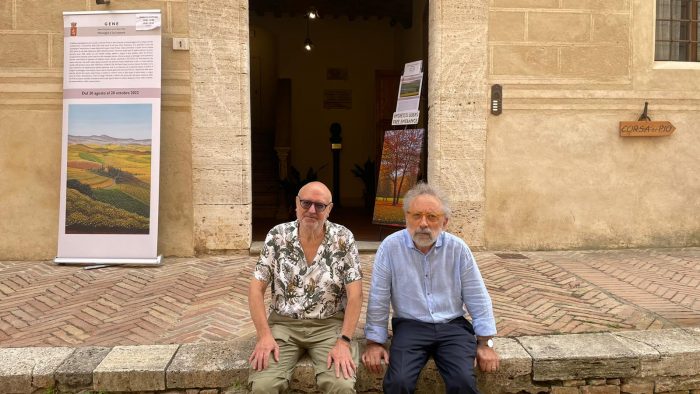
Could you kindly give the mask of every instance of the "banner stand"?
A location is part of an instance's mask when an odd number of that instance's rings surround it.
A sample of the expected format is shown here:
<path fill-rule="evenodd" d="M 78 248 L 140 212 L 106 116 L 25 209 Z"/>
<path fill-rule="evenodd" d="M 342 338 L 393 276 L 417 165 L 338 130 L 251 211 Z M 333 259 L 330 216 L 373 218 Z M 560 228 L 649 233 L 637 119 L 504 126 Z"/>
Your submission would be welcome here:
<path fill-rule="evenodd" d="M 160 265 L 162 262 L 162 255 L 159 255 L 155 258 L 127 258 L 123 259 L 115 258 L 67 258 L 57 257 L 53 260 L 55 264 L 59 265 L 64 264 L 91 265 Z"/>
<path fill-rule="evenodd" d="M 158 231 L 160 155 L 162 17 L 160 9 L 93 11 L 63 12 L 63 38 L 64 42 L 62 147 L 58 243 L 55 264 L 80 264 L 96 267 L 107 265 L 160 265 L 163 261 L 157 250 Z"/>

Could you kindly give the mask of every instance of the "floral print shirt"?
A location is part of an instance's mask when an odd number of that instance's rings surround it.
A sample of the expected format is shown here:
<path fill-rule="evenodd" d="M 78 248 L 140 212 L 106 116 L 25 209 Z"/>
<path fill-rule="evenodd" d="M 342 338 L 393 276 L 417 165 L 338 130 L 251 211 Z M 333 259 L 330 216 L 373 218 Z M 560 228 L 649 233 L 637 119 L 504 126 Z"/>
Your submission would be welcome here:
<path fill-rule="evenodd" d="M 308 266 L 298 235 L 298 221 L 276 225 L 267 235 L 254 271 L 254 278 L 271 285 L 272 297 L 271 309 L 281 315 L 298 319 L 323 319 L 328 318 L 345 309 L 347 303 L 346 284 L 362 279 L 361 265 L 353 234 L 344 226 L 325 221 L 325 236 L 312 263 Z"/>

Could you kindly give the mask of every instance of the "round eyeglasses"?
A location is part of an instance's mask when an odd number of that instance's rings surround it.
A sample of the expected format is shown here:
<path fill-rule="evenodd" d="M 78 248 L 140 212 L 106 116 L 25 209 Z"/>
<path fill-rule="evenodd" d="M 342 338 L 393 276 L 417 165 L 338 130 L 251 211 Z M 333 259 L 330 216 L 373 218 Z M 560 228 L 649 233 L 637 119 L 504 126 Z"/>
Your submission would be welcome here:
<path fill-rule="evenodd" d="M 438 223 L 444 214 L 427 213 L 419 212 L 412 212 L 408 211 L 407 215 L 412 221 L 416 222 L 420 222 L 424 216 L 428 223 L 434 224 Z"/>
<path fill-rule="evenodd" d="M 332 202 L 327 204 L 316 202 L 310 200 L 306 200 L 302 199 L 298 196 L 300 204 L 303 209 L 306 210 L 310 209 L 313 204 L 314 207 L 316 212 L 320 213 L 324 211 L 328 206 L 332 205 Z"/>

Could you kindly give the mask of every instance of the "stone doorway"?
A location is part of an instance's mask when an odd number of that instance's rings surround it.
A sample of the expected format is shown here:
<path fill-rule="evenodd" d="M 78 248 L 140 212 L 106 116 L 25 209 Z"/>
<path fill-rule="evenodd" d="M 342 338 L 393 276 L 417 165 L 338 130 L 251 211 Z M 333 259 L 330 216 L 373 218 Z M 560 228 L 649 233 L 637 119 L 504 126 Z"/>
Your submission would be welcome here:
<path fill-rule="evenodd" d="M 389 2 L 368 2 L 356 8 L 346 6 L 339 8 L 336 1 L 313 2 L 321 17 L 310 21 L 304 14 L 311 6 L 302 2 L 271 2 L 251 0 L 249 17 L 252 173 L 252 236 L 254 241 L 261 240 L 272 225 L 294 218 L 291 208 L 293 193 L 284 193 L 283 185 L 293 189 L 295 184 L 314 178 L 323 182 L 333 190 L 335 204 L 330 220 L 346 225 L 362 240 L 378 240 L 390 232 L 371 223 L 372 199 L 366 205 L 364 193 L 370 181 L 361 176 L 377 170 L 380 158 L 382 135 L 393 110 L 385 104 L 392 99 L 394 107 L 396 92 L 387 92 L 381 79 L 387 75 L 400 76 L 405 62 L 422 59 L 427 64 L 423 24 L 427 22 L 427 1 L 398 0 Z M 329 129 L 333 123 L 340 124 L 342 140 L 337 172 L 339 183 L 334 181 L 334 162 Z M 313 42 L 313 49 L 305 52 L 303 45 L 307 37 Z"/>

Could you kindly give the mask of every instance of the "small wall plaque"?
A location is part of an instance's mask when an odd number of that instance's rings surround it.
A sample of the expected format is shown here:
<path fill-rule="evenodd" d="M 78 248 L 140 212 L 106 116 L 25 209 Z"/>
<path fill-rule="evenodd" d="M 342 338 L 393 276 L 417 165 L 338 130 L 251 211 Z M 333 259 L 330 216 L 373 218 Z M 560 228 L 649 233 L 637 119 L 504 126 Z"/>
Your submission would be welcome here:
<path fill-rule="evenodd" d="M 323 103 L 324 109 L 352 109 L 352 91 L 348 89 L 325 89 L 324 92 L 324 101 Z"/>
<path fill-rule="evenodd" d="M 672 135 L 676 128 L 668 121 L 628 121 L 628 122 L 619 122 L 619 132 L 621 137 L 650 137 L 667 136 Z"/>

